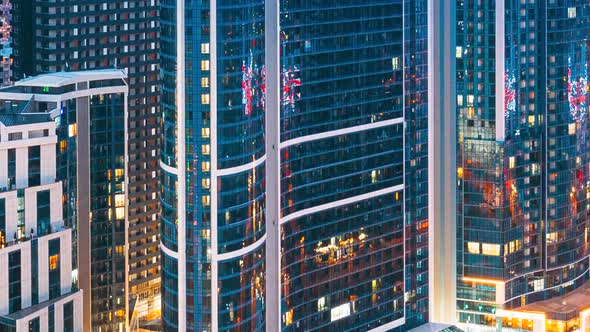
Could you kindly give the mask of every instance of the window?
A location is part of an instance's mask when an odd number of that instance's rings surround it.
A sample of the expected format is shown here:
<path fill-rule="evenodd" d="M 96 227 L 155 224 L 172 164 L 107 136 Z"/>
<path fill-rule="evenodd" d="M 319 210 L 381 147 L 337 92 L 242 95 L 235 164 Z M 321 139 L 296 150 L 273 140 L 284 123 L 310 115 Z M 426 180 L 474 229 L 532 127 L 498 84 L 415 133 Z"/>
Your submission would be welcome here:
<path fill-rule="evenodd" d="M 31 319 L 28 323 L 28 331 L 31 332 L 39 332 L 40 330 L 40 317 L 35 317 L 37 318 Z"/>
<path fill-rule="evenodd" d="M 74 310 L 73 305 L 73 301 L 68 301 L 70 302 L 65 303 L 63 307 L 63 331 L 66 332 L 74 332 L 73 315 Z"/>
<path fill-rule="evenodd" d="M 41 236 L 50 233 L 50 190 L 44 190 L 37 192 L 37 236 Z"/>
<path fill-rule="evenodd" d="M 500 256 L 500 245 L 498 244 L 493 244 L 483 243 L 482 246 L 482 253 L 483 255 L 494 256 Z"/>
<path fill-rule="evenodd" d="M 569 7 L 568 10 L 568 18 L 576 18 L 577 14 L 576 7 Z"/>
<path fill-rule="evenodd" d="M 9 277 L 9 313 L 13 313 L 17 311 L 21 310 L 21 254 L 20 250 L 15 250 L 17 251 L 10 252 L 8 256 L 9 265 L 9 269 L 8 273 Z"/>
<path fill-rule="evenodd" d="M 480 254 L 480 243 L 478 242 L 467 242 L 467 249 L 469 253 L 474 254 Z"/>
<path fill-rule="evenodd" d="M 61 268 L 59 263 L 60 247 L 60 238 L 48 240 L 48 250 L 49 258 L 48 256 L 49 272 L 49 299 L 53 299 L 61 295 L 61 284 L 60 280 Z"/>
<path fill-rule="evenodd" d="M 210 52 L 210 48 L 209 43 L 202 43 L 201 46 L 201 53 L 204 54 L 209 54 Z"/>
<path fill-rule="evenodd" d="M 201 70 L 209 70 L 210 68 L 210 64 L 209 60 L 201 60 Z"/>
<path fill-rule="evenodd" d="M 49 270 L 52 271 L 56 269 L 57 269 L 59 261 L 59 255 L 53 255 L 49 257 Z"/>
<path fill-rule="evenodd" d="M 74 124 L 70 124 L 68 127 L 68 135 L 69 137 L 73 137 L 76 136 L 77 132 L 77 126 L 74 122 Z"/>

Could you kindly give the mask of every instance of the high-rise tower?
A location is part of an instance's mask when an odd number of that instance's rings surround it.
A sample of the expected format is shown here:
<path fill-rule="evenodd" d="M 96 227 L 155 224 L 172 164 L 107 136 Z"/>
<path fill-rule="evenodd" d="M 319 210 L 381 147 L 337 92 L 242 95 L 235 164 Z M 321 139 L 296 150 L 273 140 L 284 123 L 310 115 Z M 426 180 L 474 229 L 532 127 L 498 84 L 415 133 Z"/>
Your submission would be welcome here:
<path fill-rule="evenodd" d="M 159 203 L 158 196 L 159 115 L 159 19 L 158 1 L 154 0 L 101 1 L 97 0 L 80 2 L 76 0 L 56 1 L 27 0 L 13 2 L 13 76 L 16 81 L 28 76 L 54 72 L 120 68 L 127 70 L 129 87 L 128 136 L 127 147 L 129 154 L 128 172 L 129 178 L 129 246 L 128 250 L 130 298 L 132 311 L 124 315 L 130 318 L 134 316 L 141 321 L 159 317 L 159 234 L 158 227 Z M 110 310 L 112 315 L 116 314 L 115 310 Z"/>
<path fill-rule="evenodd" d="M 125 251 L 128 246 L 130 234 L 128 230 L 128 176 L 126 172 L 128 160 L 125 139 L 129 134 L 126 120 L 128 87 L 126 82 L 127 74 L 121 70 L 112 69 L 78 72 L 65 72 L 41 75 L 16 82 L 14 87 L 0 89 L 0 101 L 5 105 L 31 112 L 44 113 L 54 121 L 57 140 L 56 155 L 53 161 L 55 170 L 54 178 L 62 185 L 60 202 L 63 206 L 63 220 L 66 227 L 71 228 L 73 250 L 66 258 L 70 260 L 74 284 L 84 291 L 84 308 L 83 330 L 90 331 L 92 322 L 97 330 L 99 325 L 105 329 L 118 330 L 126 328 L 126 313 L 128 309 L 129 285 L 128 286 Z M 36 278 L 38 273 L 32 271 L 27 278 Z M 40 165 L 41 169 L 51 166 L 48 162 Z M 17 164 L 16 175 L 19 169 Z"/>
<path fill-rule="evenodd" d="M 582 300 L 580 288 L 589 278 L 589 240 L 590 154 L 588 108 L 589 30 L 590 6 L 586 1 L 461 1 L 457 3 L 457 37 L 456 54 L 458 153 L 457 177 L 458 249 L 457 309 L 459 322 L 494 325 L 538 331 L 553 330 L 552 324 L 574 327 L 584 326 L 582 315 L 590 299 Z M 542 306 L 534 305 L 538 301 L 546 301 Z"/>
<path fill-rule="evenodd" d="M 0 112 L 0 330 L 10 332 L 41 331 L 82 331 L 82 291 L 73 286 L 72 261 L 72 227 L 65 226 L 62 205 L 63 181 L 56 180 L 57 168 L 56 157 L 58 137 L 56 124 L 48 113 L 41 112 L 28 100 L 12 100 L 1 103 Z M 0 89 L 0 94 L 5 98 L 6 89 Z M 18 89 L 11 88 L 12 93 L 18 93 Z"/>
<path fill-rule="evenodd" d="M 428 206 L 427 1 L 375 1 L 253 1 L 217 0 L 201 2 L 165 0 L 161 2 L 163 103 L 162 188 L 162 295 L 164 331 L 287 331 L 332 329 L 377 331 L 404 330 L 428 321 Z"/>

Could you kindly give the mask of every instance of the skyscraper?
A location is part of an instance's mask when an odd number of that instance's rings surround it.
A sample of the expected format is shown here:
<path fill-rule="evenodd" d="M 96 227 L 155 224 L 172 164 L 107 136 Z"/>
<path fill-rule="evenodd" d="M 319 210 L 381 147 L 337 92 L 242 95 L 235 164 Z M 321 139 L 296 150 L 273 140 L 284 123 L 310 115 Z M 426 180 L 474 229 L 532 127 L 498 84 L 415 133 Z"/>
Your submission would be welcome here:
<path fill-rule="evenodd" d="M 458 249 L 457 309 L 459 322 L 499 326 L 538 331 L 550 330 L 559 325 L 574 329 L 590 325 L 583 314 L 589 305 L 590 297 L 584 295 L 589 274 L 590 145 L 587 138 L 590 133 L 587 101 L 588 85 L 590 5 L 584 1 L 510 1 L 481 2 L 457 0 L 457 37 L 456 54 L 458 153 L 457 177 Z"/>
<path fill-rule="evenodd" d="M 73 287 L 72 260 L 72 228 L 64 225 L 62 202 L 62 182 L 56 179 L 56 144 L 58 140 L 55 123 L 47 113 L 39 113 L 27 100 L 2 103 L 0 110 L 0 330 L 9 332 L 42 331 L 82 331 L 82 291 Z"/>
<path fill-rule="evenodd" d="M 13 75 L 16 81 L 28 76 L 54 72 L 120 68 L 128 71 L 129 98 L 128 123 L 129 134 L 127 144 L 129 156 L 128 172 L 129 178 L 129 246 L 128 250 L 130 295 L 137 319 L 150 319 L 159 316 L 159 225 L 158 175 L 159 135 L 159 63 L 158 54 L 159 16 L 158 2 L 153 0 L 103 1 L 96 0 L 80 2 L 76 0 L 50 2 L 39 0 L 14 1 L 13 16 Z M 129 312 L 124 316 L 131 317 L 135 313 Z"/>
<path fill-rule="evenodd" d="M 164 331 L 285 331 L 334 329 L 374 331 L 405 330 L 428 321 L 428 196 L 427 5 L 425 1 L 255 1 L 220 0 L 202 3 L 166 0 L 161 2 L 163 143 L 161 156 L 162 178 L 162 310 Z"/>
<path fill-rule="evenodd" d="M 126 172 L 128 160 L 126 142 L 128 124 L 126 120 L 127 110 L 127 74 L 121 70 L 112 69 L 78 72 L 65 72 L 41 75 L 16 82 L 14 87 L 0 89 L 0 101 L 7 106 L 12 105 L 27 112 L 44 113 L 54 121 L 57 142 L 56 155 L 53 160 L 56 165 L 42 164 L 40 168 L 55 167 L 54 177 L 62 185 L 60 192 L 64 225 L 72 230 L 72 240 L 75 245 L 71 253 L 67 256 L 73 269 L 73 280 L 84 292 L 84 308 L 83 330 L 97 329 L 115 330 L 126 329 L 129 291 L 126 250 L 129 243 L 128 218 L 128 176 Z M 32 270 L 28 279 L 39 276 Z"/>

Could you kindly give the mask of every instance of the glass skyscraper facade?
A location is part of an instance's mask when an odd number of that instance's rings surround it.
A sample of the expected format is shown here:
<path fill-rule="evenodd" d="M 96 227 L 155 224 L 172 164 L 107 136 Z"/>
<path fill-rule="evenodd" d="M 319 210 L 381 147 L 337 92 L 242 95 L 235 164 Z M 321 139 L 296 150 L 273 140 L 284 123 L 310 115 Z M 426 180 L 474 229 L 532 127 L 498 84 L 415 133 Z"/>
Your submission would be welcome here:
<path fill-rule="evenodd" d="M 162 314 L 164 331 L 356 330 L 405 330 L 428 321 L 428 196 L 427 1 L 281 1 L 274 3 L 247 0 L 186 1 L 162 0 L 161 7 L 162 128 L 161 183 Z M 279 251 L 266 250 L 275 239 Z M 279 285 L 276 292 L 268 292 L 269 283 Z"/>
<path fill-rule="evenodd" d="M 588 107 L 588 49 L 590 6 L 586 1 L 519 1 L 505 0 L 485 2 L 459 0 L 457 4 L 457 41 L 456 54 L 458 153 L 457 230 L 457 304 L 458 320 L 463 323 L 510 326 L 527 330 L 533 330 L 532 319 L 517 322 L 505 314 L 505 310 L 525 309 L 532 302 L 551 299 L 575 290 L 588 280 L 589 256 L 588 250 L 590 178 Z M 559 321 L 571 320 L 560 316 Z"/>

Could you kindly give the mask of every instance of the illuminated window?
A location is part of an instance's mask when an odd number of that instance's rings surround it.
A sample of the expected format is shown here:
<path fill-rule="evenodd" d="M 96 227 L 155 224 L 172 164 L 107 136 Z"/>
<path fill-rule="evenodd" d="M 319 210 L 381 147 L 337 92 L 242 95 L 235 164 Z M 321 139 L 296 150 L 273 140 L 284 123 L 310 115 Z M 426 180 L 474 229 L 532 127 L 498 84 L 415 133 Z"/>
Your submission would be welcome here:
<path fill-rule="evenodd" d="M 509 168 L 514 168 L 515 166 L 515 157 L 509 157 Z"/>
<path fill-rule="evenodd" d="M 457 94 L 457 105 L 459 106 L 463 106 L 463 95 L 459 94 L 458 96 Z"/>
<path fill-rule="evenodd" d="M 401 68 L 401 62 L 399 57 L 396 57 L 392 58 L 392 66 L 393 70 L 397 70 Z"/>
<path fill-rule="evenodd" d="M 201 86 L 206 88 L 209 87 L 209 77 L 202 77 L 201 80 Z"/>
<path fill-rule="evenodd" d="M 535 124 L 535 116 L 533 115 L 529 115 L 528 118 L 528 122 L 529 126 L 534 126 Z"/>
<path fill-rule="evenodd" d="M 293 309 L 292 309 L 285 313 L 284 318 L 283 317 L 286 326 L 292 325 L 293 321 Z"/>
<path fill-rule="evenodd" d="M 500 256 L 500 245 L 498 244 L 493 244 L 483 243 L 482 246 L 482 253 L 483 255 L 492 256 Z"/>
<path fill-rule="evenodd" d="M 68 126 L 68 135 L 69 137 L 73 137 L 76 136 L 77 130 L 77 125 L 75 123 Z"/>
<path fill-rule="evenodd" d="M 210 205 L 210 197 L 209 195 L 205 195 L 203 196 L 202 197 L 202 204 L 206 206 Z"/>
<path fill-rule="evenodd" d="M 65 140 L 61 140 L 59 144 L 60 152 L 62 152 L 62 153 L 66 151 L 67 147 L 67 141 Z"/>
<path fill-rule="evenodd" d="M 473 106 L 474 104 L 474 95 L 467 95 L 467 106 Z"/>
<path fill-rule="evenodd" d="M 125 208 L 123 207 L 117 207 L 115 211 L 116 215 L 116 219 L 123 220 L 121 219 L 125 219 Z"/>
<path fill-rule="evenodd" d="M 202 164 L 201 168 L 203 169 L 201 170 L 207 172 L 210 171 L 210 162 L 206 161 L 205 161 L 200 164 Z"/>
<path fill-rule="evenodd" d="M 332 309 L 331 310 L 331 321 L 335 321 L 346 317 L 350 315 L 350 303 L 346 303 L 346 304 L 341 305 Z"/>
<path fill-rule="evenodd" d="M 576 7 L 569 7 L 568 10 L 568 18 L 576 18 L 577 14 L 576 9 Z"/>
<path fill-rule="evenodd" d="M 205 105 L 208 105 L 210 102 L 210 95 L 208 94 L 202 94 L 201 97 L 201 103 Z"/>
<path fill-rule="evenodd" d="M 210 128 L 203 127 L 201 130 L 202 132 L 202 137 L 205 138 L 209 138 L 210 136 Z"/>
<path fill-rule="evenodd" d="M 206 189 L 210 188 L 210 179 L 208 178 L 203 178 L 202 181 L 202 186 L 205 190 Z"/>
<path fill-rule="evenodd" d="M 208 144 L 204 144 L 206 145 L 202 145 L 202 154 L 207 155 L 211 154 L 210 153 L 210 145 Z"/>
<path fill-rule="evenodd" d="M 49 257 L 49 267 L 50 271 L 57 269 L 59 260 L 59 255 L 56 254 Z"/>
<path fill-rule="evenodd" d="M 210 70 L 210 64 L 209 60 L 201 60 L 201 70 Z"/>
<path fill-rule="evenodd" d="M 325 297 L 321 297 L 317 302 L 317 312 L 322 311 L 327 309 L 326 302 L 326 301 Z"/>
<path fill-rule="evenodd" d="M 460 59 L 461 57 L 462 59 L 462 55 L 463 51 L 461 46 L 457 46 L 456 49 L 456 58 Z"/>
<path fill-rule="evenodd" d="M 576 124 L 574 123 L 570 123 L 568 126 L 568 131 L 569 135 L 574 135 L 576 132 Z"/>
<path fill-rule="evenodd" d="M 115 206 L 118 207 L 124 207 L 125 205 L 125 195 L 123 194 L 116 194 L 115 197 Z"/>
<path fill-rule="evenodd" d="M 204 54 L 209 54 L 210 52 L 210 47 L 209 43 L 202 43 L 201 46 L 201 53 Z"/>
<path fill-rule="evenodd" d="M 467 249 L 469 253 L 474 254 L 480 254 L 480 243 L 478 242 L 467 242 Z"/>

